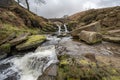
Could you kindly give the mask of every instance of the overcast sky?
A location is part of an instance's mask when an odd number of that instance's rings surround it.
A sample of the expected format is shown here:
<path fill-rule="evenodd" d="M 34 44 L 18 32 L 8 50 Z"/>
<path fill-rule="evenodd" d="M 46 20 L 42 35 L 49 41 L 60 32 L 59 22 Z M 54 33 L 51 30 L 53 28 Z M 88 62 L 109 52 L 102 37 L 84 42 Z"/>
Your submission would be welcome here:
<path fill-rule="evenodd" d="M 46 18 L 54 18 L 61 17 L 65 15 L 71 15 L 77 12 L 83 11 L 88 9 L 95 8 L 109 7 L 114 6 L 120 6 L 120 0 L 45 0 L 46 2 L 46 4 L 41 4 L 40 6 L 36 4 L 33 3 L 35 2 L 31 2 L 35 0 L 29 0 L 29 2 L 31 6 L 31 10 L 40 15 L 41 16 L 45 17 Z"/>

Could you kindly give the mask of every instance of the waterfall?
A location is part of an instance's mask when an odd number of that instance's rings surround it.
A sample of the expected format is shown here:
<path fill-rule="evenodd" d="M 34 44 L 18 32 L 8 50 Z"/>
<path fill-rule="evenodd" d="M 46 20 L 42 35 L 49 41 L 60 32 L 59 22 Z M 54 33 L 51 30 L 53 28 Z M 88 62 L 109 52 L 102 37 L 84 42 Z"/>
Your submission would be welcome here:
<path fill-rule="evenodd" d="M 50 65 L 58 62 L 56 53 L 55 52 L 55 46 L 51 45 L 50 46 L 44 47 L 40 48 L 42 47 L 40 47 L 34 52 L 29 53 L 25 55 L 22 57 L 18 56 L 20 57 L 14 57 L 6 59 L 7 60 L 0 61 L 0 80 L 5 80 L 11 77 L 12 77 L 16 78 L 14 80 L 37 80 L 38 77 L 44 72 L 46 68 L 50 66 Z M 3 68 L 1 71 L 1 67 Z M 10 79 L 12 80 L 14 79 Z"/>
<path fill-rule="evenodd" d="M 68 30 L 66 25 L 64 23 L 65 33 L 68 33 Z"/>
<path fill-rule="evenodd" d="M 58 33 L 60 36 L 61 32 L 61 25 L 58 25 L 57 23 L 58 29 Z"/>

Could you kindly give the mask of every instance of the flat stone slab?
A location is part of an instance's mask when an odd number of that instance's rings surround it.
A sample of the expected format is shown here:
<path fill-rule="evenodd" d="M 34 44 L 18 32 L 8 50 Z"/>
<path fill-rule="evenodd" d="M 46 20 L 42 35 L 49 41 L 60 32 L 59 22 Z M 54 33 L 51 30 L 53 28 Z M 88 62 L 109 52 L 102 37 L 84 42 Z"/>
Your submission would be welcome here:
<path fill-rule="evenodd" d="M 116 29 L 118 30 L 111 30 L 107 32 L 107 35 L 109 35 L 113 37 L 120 37 L 120 29 Z"/>
<path fill-rule="evenodd" d="M 14 39 L 9 42 L 12 46 L 13 46 L 17 45 L 26 40 L 27 40 L 27 38 L 29 34 L 30 33 L 25 33 L 27 34 L 23 34 Z"/>
<path fill-rule="evenodd" d="M 10 34 L 6 39 L 4 39 L 1 43 L 0 41 L 0 45 L 5 43 L 8 42 L 16 37 L 15 33 Z"/>
<path fill-rule="evenodd" d="M 71 35 L 74 36 L 78 36 L 79 33 L 83 30 L 89 31 L 93 31 L 97 32 L 100 31 L 101 26 L 100 23 L 101 22 L 96 22 L 92 23 L 88 25 L 84 26 L 80 26 L 82 27 L 76 29 L 71 32 Z"/>
<path fill-rule="evenodd" d="M 120 43 L 120 37 L 116 37 L 108 36 L 103 36 L 103 40 L 111 42 Z"/>

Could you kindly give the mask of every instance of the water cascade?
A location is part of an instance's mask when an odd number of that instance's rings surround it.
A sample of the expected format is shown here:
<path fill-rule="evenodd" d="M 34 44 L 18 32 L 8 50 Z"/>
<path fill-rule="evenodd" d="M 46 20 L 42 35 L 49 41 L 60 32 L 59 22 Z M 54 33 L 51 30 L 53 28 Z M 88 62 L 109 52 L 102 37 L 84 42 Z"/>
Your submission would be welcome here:
<path fill-rule="evenodd" d="M 58 29 L 58 35 L 61 35 L 61 25 L 58 25 L 57 23 Z"/>
<path fill-rule="evenodd" d="M 50 46 L 44 47 L 43 48 L 39 47 L 35 52 L 32 52 L 27 54 L 22 57 L 19 56 L 18 58 L 17 56 L 15 57 L 9 58 L 5 60 L 1 61 L 0 62 L 0 80 L 7 80 L 5 79 L 14 80 L 37 80 L 38 77 L 44 72 L 46 68 L 50 66 L 50 65 L 58 62 L 56 53 L 55 52 L 55 46 L 51 45 Z"/>
<path fill-rule="evenodd" d="M 65 33 L 68 33 L 68 30 L 66 25 L 64 23 Z"/>
<path fill-rule="evenodd" d="M 57 24 L 58 27 L 58 35 L 66 35 L 69 32 L 66 25 L 64 24 L 63 27 L 60 25 Z M 63 29 L 62 29 L 63 28 Z"/>

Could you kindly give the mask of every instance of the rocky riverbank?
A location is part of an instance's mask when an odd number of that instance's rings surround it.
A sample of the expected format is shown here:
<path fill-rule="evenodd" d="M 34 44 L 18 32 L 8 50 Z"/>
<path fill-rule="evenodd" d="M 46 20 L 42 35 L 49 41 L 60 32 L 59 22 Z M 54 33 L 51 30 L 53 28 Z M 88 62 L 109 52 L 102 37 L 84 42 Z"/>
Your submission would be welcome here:
<path fill-rule="evenodd" d="M 48 45 L 51 44 L 56 44 L 57 42 L 56 49 L 59 61 L 56 68 L 56 65 L 54 65 L 50 66 L 38 80 L 51 80 L 49 79 L 56 80 L 65 80 L 63 79 L 70 80 L 94 80 L 92 79 L 101 80 L 118 80 L 120 79 L 119 74 L 120 76 L 120 67 L 119 63 L 120 59 L 119 60 L 120 54 L 118 53 L 120 53 L 119 49 L 120 45 L 115 43 L 103 42 L 99 44 L 91 45 L 86 44 L 83 42 L 77 41 L 73 39 L 71 38 L 73 37 L 64 37 L 61 39 L 56 38 L 55 37 L 56 41 L 51 41 L 47 43 Z"/>

